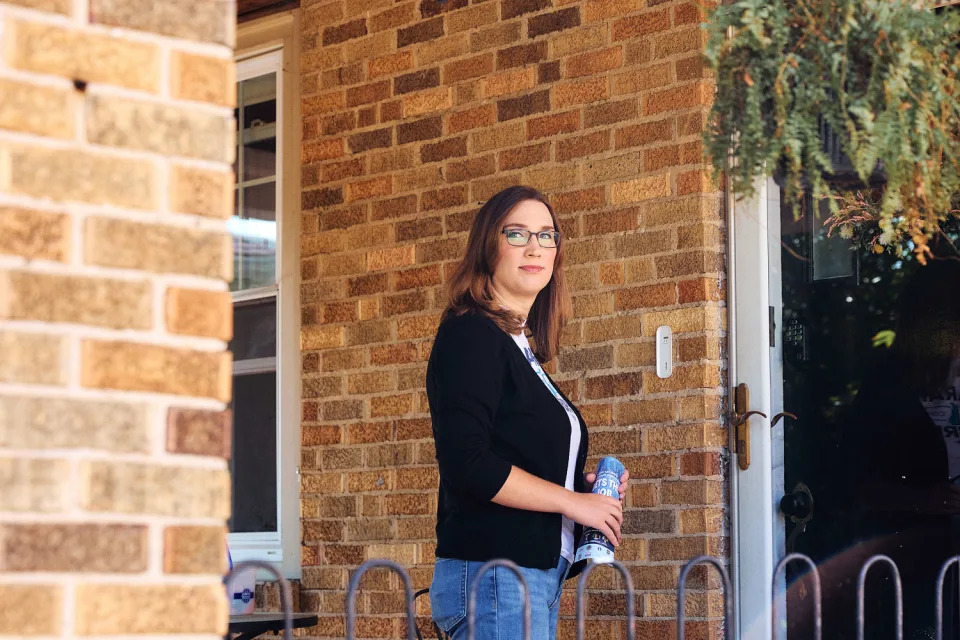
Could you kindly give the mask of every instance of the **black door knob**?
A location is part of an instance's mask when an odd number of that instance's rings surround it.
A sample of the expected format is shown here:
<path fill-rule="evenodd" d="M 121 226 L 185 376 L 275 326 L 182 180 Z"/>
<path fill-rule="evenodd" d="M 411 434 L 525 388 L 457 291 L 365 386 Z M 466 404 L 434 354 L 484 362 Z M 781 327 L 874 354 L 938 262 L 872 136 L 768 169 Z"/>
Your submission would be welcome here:
<path fill-rule="evenodd" d="M 796 490 L 783 496 L 780 501 L 780 509 L 783 514 L 801 520 L 805 519 L 812 513 L 813 505 L 812 497 L 809 492 Z"/>

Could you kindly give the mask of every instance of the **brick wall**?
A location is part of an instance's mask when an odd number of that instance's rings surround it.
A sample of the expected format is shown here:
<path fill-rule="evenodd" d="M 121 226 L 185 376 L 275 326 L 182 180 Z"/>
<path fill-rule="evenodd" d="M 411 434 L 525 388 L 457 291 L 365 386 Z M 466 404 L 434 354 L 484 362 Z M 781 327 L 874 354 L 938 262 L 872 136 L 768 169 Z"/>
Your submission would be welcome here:
<path fill-rule="evenodd" d="M 223 637 L 227 610 L 220 577 L 225 568 L 225 520 L 229 512 L 229 419 L 223 408 L 231 393 L 231 361 L 224 342 L 231 335 L 231 305 L 224 281 L 232 277 L 231 245 L 224 221 L 232 211 L 234 13 L 230 2 L 183 3 L 172 0 L 13 0 L 0 6 L 0 213 L 0 637 L 180 633 Z"/>
<path fill-rule="evenodd" d="M 469 225 L 479 203 L 506 186 L 523 182 L 546 191 L 563 222 L 576 317 L 564 335 L 562 355 L 551 367 L 583 412 L 591 431 L 591 467 L 600 455 L 615 454 L 628 465 L 632 478 L 623 544 L 616 556 L 630 565 L 636 585 L 641 637 L 668 637 L 673 633 L 674 589 L 682 562 L 699 553 L 725 554 L 724 448 L 728 437 L 720 421 L 724 383 L 725 306 L 722 198 L 702 164 L 700 136 L 713 86 L 700 65 L 702 12 L 692 0 L 412 0 L 305 0 L 302 4 L 303 183 L 302 260 L 303 438 L 302 510 L 305 605 L 324 612 L 318 636 L 342 635 L 343 592 L 350 568 L 370 557 L 390 557 L 411 568 L 417 589 L 428 585 L 432 574 L 437 476 L 424 383 L 425 363 L 443 304 L 442 285 L 465 247 Z M 362 636 L 397 636 L 402 628 L 397 580 L 374 574 L 358 604 Z M 623 600 L 612 574 L 600 571 L 592 580 L 590 635 L 621 638 Z M 716 584 L 697 573 L 690 603 L 691 635 L 715 635 L 721 607 Z M 675 331 L 676 367 L 670 379 L 655 376 L 653 335 L 661 323 Z M 574 593 L 570 588 L 562 601 L 561 637 L 573 637 Z"/>

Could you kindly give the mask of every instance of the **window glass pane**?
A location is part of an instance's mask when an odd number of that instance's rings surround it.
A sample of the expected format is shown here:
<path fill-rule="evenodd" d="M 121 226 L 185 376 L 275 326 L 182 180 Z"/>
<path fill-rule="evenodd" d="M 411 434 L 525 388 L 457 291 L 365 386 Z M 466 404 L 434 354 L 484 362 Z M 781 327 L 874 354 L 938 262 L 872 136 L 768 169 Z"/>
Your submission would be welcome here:
<path fill-rule="evenodd" d="M 276 356 L 276 298 L 239 303 L 234 305 L 234 334 L 229 346 L 235 361 Z"/>
<path fill-rule="evenodd" d="M 241 215 L 235 216 L 228 221 L 228 228 L 234 236 L 234 279 L 230 288 L 235 291 L 271 285 L 276 282 L 276 226 L 274 209 L 275 205 L 275 189 L 273 183 L 241 189 L 243 206 Z"/>
<path fill-rule="evenodd" d="M 234 237 L 234 279 L 230 288 L 235 291 L 275 284 L 276 278 L 276 197 L 277 187 L 276 120 L 277 110 L 276 73 L 271 73 L 238 83 L 238 106 L 235 111 L 238 145 L 235 172 L 237 177 L 235 214 L 227 224 Z"/>
<path fill-rule="evenodd" d="M 234 280 L 229 288 L 234 291 L 272 285 L 276 282 L 276 223 L 273 219 L 274 195 L 274 186 L 270 184 L 240 190 L 245 202 L 242 215 L 232 217 L 228 222 L 228 228 L 234 236 Z"/>
<path fill-rule="evenodd" d="M 276 189 L 273 183 L 243 187 L 243 206 L 242 217 L 253 224 L 249 227 L 256 232 L 252 235 L 261 240 L 269 240 L 271 246 L 275 242 L 276 234 L 275 230 L 276 212 Z M 267 245 L 261 242 L 263 246 Z"/>
<path fill-rule="evenodd" d="M 240 85 L 238 96 L 237 123 L 241 129 L 238 133 L 238 141 L 242 142 L 242 154 L 244 161 L 243 171 L 240 175 L 244 181 L 272 177 L 276 174 L 276 119 L 277 111 L 276 88 L 276 74 L 272 73 L 243 81 Z"/>
<path fill-rule="evenodd" d="M 275 124 L 264 124 L 259 121 L 255 121 L 253 126 L 244 133 L 244 181 L 264 180 L 272 184 L 275 177 L 276 163 L 276 131 Z"/>
<path fill-rule="evenodd" d="M 231 462 L 233 509 L 229 526 L 231 532 L 277 532 L 276 403 L 276 372 L 234 376 L 233 427 L 233 454 Z"/>

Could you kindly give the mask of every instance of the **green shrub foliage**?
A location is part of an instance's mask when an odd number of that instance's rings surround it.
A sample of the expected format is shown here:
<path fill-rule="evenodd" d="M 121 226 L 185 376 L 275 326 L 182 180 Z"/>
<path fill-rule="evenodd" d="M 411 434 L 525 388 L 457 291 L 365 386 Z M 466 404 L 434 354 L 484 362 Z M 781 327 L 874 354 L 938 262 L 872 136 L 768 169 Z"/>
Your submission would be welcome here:
<path fill-rule="evenodd" d="M 834 212 L 831 222 L 850 238 L 850 227 L 870 221 L 825 179 L 834 170 L 821 142 L 820 119 L 837 133 L 844 151 L 865 183 L 879 163 L 888 178 L 872 217 L 876 250 L 914 251 L 922 262 L 929 251 L 927 242 L 956 211 L 950 200 L 960 189 L 960 10 L 936 10 L 929 0 L 738 0 L 710 12 L 706 57 L 715 74 L 718 87 L 704 136 L 705 152 L 717 172 L 729 175 L 735 193 L 751 196 L 755 179 L 781 172 L 788 201 L 798 201 L 808 188 L 815 199 L 829 198 Z"/>

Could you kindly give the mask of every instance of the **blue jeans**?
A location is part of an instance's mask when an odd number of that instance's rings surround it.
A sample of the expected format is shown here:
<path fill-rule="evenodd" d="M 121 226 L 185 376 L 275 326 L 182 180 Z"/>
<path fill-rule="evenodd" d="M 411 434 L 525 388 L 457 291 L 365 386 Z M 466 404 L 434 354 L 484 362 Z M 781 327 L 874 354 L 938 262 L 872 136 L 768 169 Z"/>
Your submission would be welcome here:
<path fill-rule="evenodd" d="M 503 567 L 496 567 L 484 573 L 477 588 L 476 603 L 475 640 L 523 640 L 523 588 L 513 572 Z M 443 558 L 436 558 L 433 579 L 430 589 L 432 616 L 437 625 L 455 640 L 464 640 L 468 637 L 467 606 L 470 586 L 483 562 Z M 531 617 L 531 640 L 555 640 L 562 585 L 570 566 L 568 561 L 561 557 L 557 567 L 545 570 L 519 567 L 530 591 Z"/>

